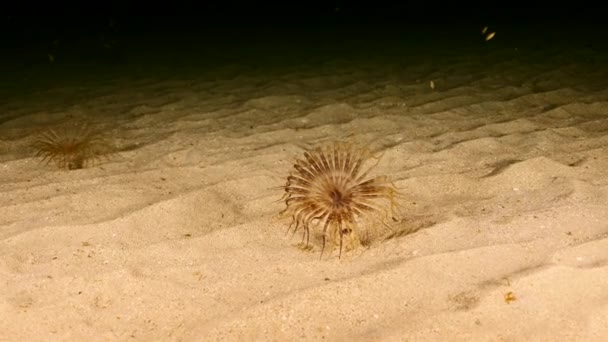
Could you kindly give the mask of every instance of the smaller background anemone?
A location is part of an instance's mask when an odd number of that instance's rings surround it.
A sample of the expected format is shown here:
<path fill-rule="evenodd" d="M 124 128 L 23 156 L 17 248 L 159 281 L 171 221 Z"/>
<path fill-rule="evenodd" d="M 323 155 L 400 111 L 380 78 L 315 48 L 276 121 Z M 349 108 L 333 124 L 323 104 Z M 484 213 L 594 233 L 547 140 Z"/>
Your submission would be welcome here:
<path fill-rule="evenodd" d="M 42 158 L 42 162 L 48 163 L 52 162 L 62 169 L 74 170 L 92 166 L 96 164 L 104 157 L 108 155 L 111 151 L 110 145 L 103 139 L 99 133 L 92 130 L 87 123 L 70 121 L 58 127 L 49 129 L 37 135 L 32 145 L 36 152 L 36 156 Z"/>

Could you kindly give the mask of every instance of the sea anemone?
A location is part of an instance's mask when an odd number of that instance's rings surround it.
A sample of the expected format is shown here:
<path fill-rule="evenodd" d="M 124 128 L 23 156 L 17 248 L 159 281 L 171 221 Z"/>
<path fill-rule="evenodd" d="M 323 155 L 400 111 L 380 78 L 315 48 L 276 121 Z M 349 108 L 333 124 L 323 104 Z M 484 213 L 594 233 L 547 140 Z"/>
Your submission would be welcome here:
<path fill-rule="evenodd" d="M 293 228 L 294 235 L 299 227 L 303 227 L 302 245 L 309 250 L 311 224 L 322 228 L 322 243 L 321 258 L 328 238 L 340 248 L 339 257 L 341 256 L 344 238 L 348 237 L 355 245 L 360 244 L 361 233 L 359 222 L 368 214 L 377 212 L 392 213 L 396 206 L 397 190 L 386 175 L 366 179 L 371 170 L 378 164 L 380 157 L 374 156 L 369 150 L 347 143 L 335 142 L 304 153 L 304 159 L 297 159 L 283 189 L 285 192 L 283 198 L 286 207 L 280 214 L 293 218 L 287 232 Z M 365 170 L 365 164 L 372 159 L 376 161 Z M 380 203 L 388 204 L 390 208 L 382 207 Z"/>
<path fill-rule="evenodd" d="M 39 134 L 31 145 L 36 151 L 36 157 L 41 157 L 44 163 L 54 162 L 59 168 L 71 170 L 78 169 L 93 165 L 109 152 L 109 145 L 103 140 L 99 134 L 91 130 L 87 124 L 71 122 L 56 129 L 49 129 Z"/>

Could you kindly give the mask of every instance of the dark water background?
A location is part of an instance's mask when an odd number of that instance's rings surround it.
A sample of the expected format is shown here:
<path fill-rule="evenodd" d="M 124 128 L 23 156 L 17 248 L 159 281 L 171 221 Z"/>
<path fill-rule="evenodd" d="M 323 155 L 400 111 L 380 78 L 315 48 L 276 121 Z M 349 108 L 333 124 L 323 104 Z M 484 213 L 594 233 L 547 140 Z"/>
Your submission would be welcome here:
<path fill-rule="evenodd" d="M 72 4 L 59 2 L 6 5 L 0 16 L 0 37 L 2 52 L 0 56 L 0 104 L 6 113 L 11 110 L 11 98 L 25 99 L 36 91 L 65 86 L 93 87 L 110 79 L 164 79 L 168 77 L 213 80 L 231 78 L 251 72 L 259 74 L 290 73 L 303 69 L 325 68 L 329 65 L 339 68 L 374 68 L 397 71 L 405 66 L 427 64 L 447 72 L 456 59 L 470 62 L 481 70 L 506 63 L 513 69 L 513 60 L 525 67 L 558 68 L 562 65 L 582 64 L 584 72 L 578 76 L 589 80 L 589 85 L 600 84 L 607 68 L 608 26 L 599 7 L 578 2 L 574 5 L 537 6 L 508 3 L 454 5 L 377 1 L 372 5 L 356 2 L 325 1 L 296 3 L 244 2 L 191 4 L 175 2 L 115 2 Z M 486 40 L 481 29 L 487 26 L 487 33 L 497 32 L 493 39 Z"/>
<path fill-rule="evenodd" d="M 206 4 L 194 6 L 177 3 L 165 4 L 150 2 L 139 4 L 134 2 L 70 5 L 54 2 L 44 5 L 33 3 L 5 8 L 0 17 L 0 36 L 2 43 L 2 71 L 17 78 L 27 72 L 43 72 L 57 68 L 64 70 L 134 67 L 171 68 L 192 67 L 202 69 L 232 63 L 269 67 L 321 61 L 327 58 L 343 57 L 362 60 L 376 56 L 409 56 L 425 51 L 439 59 L 455 53 L 484 53 L 484 49 L 511 48 L 542 50 L 552 53 L 557 49 L 592 49 L 600 53 L 606 53 L 606 24 L 599 7 L 577 3 L 575 7 L 508 4 L 430 5 L 377 1 L 370 5 L 347 2 L 326 1 L 321 3 L 287 4 L 264 2 Z M 481 33 L 483 26 L 488 26 L 488 32 L 496 32 L 496 37 L 486 43 Z"/>

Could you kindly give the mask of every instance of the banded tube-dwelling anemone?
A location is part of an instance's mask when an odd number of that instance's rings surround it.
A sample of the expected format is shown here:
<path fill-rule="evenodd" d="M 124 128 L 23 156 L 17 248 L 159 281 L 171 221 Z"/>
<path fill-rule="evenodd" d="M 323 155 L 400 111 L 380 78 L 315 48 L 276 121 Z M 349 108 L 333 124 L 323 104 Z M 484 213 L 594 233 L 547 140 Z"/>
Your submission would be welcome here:
<path fill-rule="evenodd" d="M 59 168 L 71 170 L 84 168 L 92 165 L 99 161 L 101 157 L 109 153 L 110 149 L 108 144 L 103 140 L 99 134 L 90 129 L 88 125 L 84 123 L 71 122 L 55 129 L 49 129 L 37 135 L 32 145 L 36 152 L 36 156 L 41 158 L 43 162 L 49 163 L 54 162 Z"/>
<path fill-rule="evenodd" d="M 288 230 L 295 233 L 301 226 L 303 230 L 302 244 L 306 248 L 310 248 L 310 236 L 313 226 L 321 228 L 322 240 L 321 258 L 328 239 L 340 247 L 339 256 L 341 256 L 345 237 L 356 245 L 360 242 L 361 233 L 360 220 L 366 215 L 383 211 L 386 218 L 396 207 L 397 190 L 387 176 L 367 177 L 380 159 L 368 150 L 348 143 L 335 142 L 304 153 L 304 158 L 297 159 L 283 189 L 285 193 L 283 199 L 286 207 L 280 214 L 293 218 Z"/>

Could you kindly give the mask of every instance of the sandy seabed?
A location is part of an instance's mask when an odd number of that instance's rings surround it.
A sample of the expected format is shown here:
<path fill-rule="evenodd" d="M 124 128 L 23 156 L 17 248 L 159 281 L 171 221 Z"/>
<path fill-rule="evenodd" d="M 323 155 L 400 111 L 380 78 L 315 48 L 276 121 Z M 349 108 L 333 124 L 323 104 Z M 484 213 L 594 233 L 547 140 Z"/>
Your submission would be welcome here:
<path fill-rule="evenodd" d="M 170 73 L 151 76 L 125 72 L 93 82 L 67 82 L 14 95 L 1 105 L 0 236 L 0 341 L 83 340 L 240 340 L 525 341 L 605 341 L 608 336 L 608 78 L 604 59 L 597 60 L 590 51 L 553 52 L 506 48 L 477 54 L 433 56 L 360 61 L 337 58 L 299 66 L 270 68 L 230 65 L 205 73 Z M 399 219 L 391 223 L 392 232 L 338 259 L 336 251 L 320 257 L 318 238 L 311 252 L 299 249 L 300 235 L 285 235 L 290 220 L 276 217 L 283 208 L 281 188 L 295 160 L 307 149 L 332 140 L 345 140 L 363 144 L 384 155 L 372 175 L 389 175 L 403 194 Z M 40 163 L 30 146 L 36 133 L 70 120 L 84 120 L 110 140 L 115 152 L 96 166 L 68 171 Z"/>

